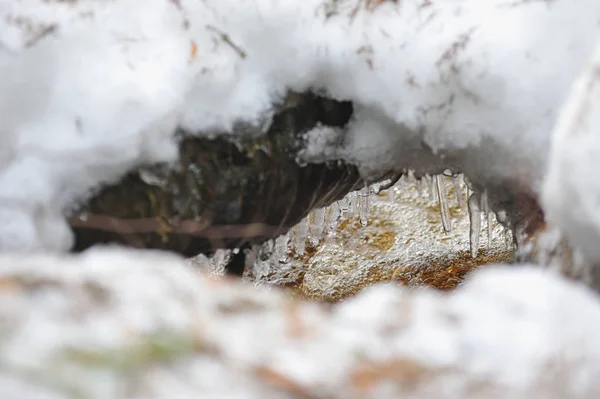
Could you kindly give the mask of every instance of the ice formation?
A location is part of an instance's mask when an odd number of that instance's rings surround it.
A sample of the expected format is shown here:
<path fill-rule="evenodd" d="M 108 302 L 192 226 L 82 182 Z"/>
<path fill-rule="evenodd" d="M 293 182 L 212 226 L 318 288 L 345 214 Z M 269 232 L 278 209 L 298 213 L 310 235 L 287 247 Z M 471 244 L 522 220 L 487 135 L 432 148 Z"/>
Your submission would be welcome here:
<path fill-rule="evenodd" d="M 359 165 L 364 174 L 401 167 L 421 167 L 437 174 L 447 168 L 468 173 L 471 177 L 505 179 L 536 193 L 544 173 L 550 129 L 571 84 L 590 55 L 598 39 L 600 4 L 597 0 L 514 1 L 510 0 L 411 1 L 305 0 L 298 1 L 176 0 L 146 0 L 142 8 L 137 0 L 50 2 L 43 0 L 0 0 L 0 114 L 3 118 L 0 145 L 0 247 L 1 251 L 67 250 L 72 240 L 61 213 L 76 201 L 85 199 L 99 184 L 113 181 L 135 165 L 175 159 L 174 128 L 179 127 L 196 134 L 260 134 L 268 124 L 273 105 L 289 90 L 318 90 L 333 98 L 353 101 L 356 116 L 344 135 L 343 145 L 330 137 L 341 132 L 320 130 L 308 135 L 306 155 L 313 159 L 342 158 Z"/>
<path fill-rule="evenodd" d="M 436 177 L 448 188 L 445 201 L 453 229 L 445 232 L 438 193 L 433 189 L 433 197 L 420 195 L 418 189 L 418 180 L 410 172 L 389 189 L 379 191 L 391 183 L 386 181 L 370 186 L 369 216 L 365 223 L 361 221 L 361 207 L 359 192 L 353 192 L 330 207 L 314 210 L 301 224 L 309 226 L 301 237 L 297 228 L 292 230 L 288 234 L 266 244 L 254 246 L 247 254 L 245 279 L 257 284 L 282 285 L 300 297 L 330 301 L 338 301 L 354 294 L 369 285 L 383 281 L 399 282 L 411 286 L 429 285 L 444 289 L 452 288 L 462 281 L 463 276 L 484 264 L 510 261 L 514 254 L 512 230 L 498 223 L 490 211 L 489 246 L 480 248 L 479 236 L 485 234 L 479 212 L 479 225 L 470 223 L 469 209 L 463 200 L 460 204 L 456 198 L 465 196 L 468 187 L 461 176 L 440 175 Z M 294 243 L 304 239 L 303 253 Z M 481 195 L 473 195 L 479 210 Z"/>

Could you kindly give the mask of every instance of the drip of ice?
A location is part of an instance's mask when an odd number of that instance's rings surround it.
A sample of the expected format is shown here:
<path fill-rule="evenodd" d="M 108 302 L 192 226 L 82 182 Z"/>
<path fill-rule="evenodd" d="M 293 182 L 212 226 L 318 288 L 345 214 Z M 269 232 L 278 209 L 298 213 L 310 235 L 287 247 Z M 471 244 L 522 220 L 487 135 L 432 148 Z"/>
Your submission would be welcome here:
<path fill-rule="evenodd" d="M 361 205 L 360 194 L 356 191 L 355 191 L 351 193 L 350 202 L 350 214 L 351 216 L 355 215 L 356 216 L 360 214 L 360 203 Z"/>
<path fill-rule="evenodd" d="M 350 208 L 350 201 L 347 195 L 346 197 L 345 197 L 338 201 L 339 211 L 340 209 L 340 214 L 343 215 L 349 212 Z"/>
<path fill-rule="evenodd" d="M 340 207 L 338 202 L 333 202 L 328 208 L 329 223 L 328 221 L 330 231 L 335 231 L 336 228 L 341 215 L 341 212 Z"/>
<path fill-rule="evenodd" d="M 292 243 L 295 251 L 298 255 L 303 255 L 305 251 L 306 240 L 308 235 L 309 229 L 308 221 L 304 217 L 294 228 L 294 234 Z"/>
<path fill-rule="evenodd" d="M 209 260 L 210 265 L 212 270 L 216 273 L 220 273 L 220 270 L 224 272 L 226 263 L 229 259 L 230 255 L 230 251 L 223 249 L 218 249 L 215 253 Z"/>
<path fill-rule="evenodd" d="M 513 244 L 512 230 L 510 228 L 508 224 L 508 218 L 506 210 L 500 210 L 495 213 L 497 222 L 502 226 L 502 235 L 504 239 L 505 244 L 507 248 L 511 248 Z"/>
<path fill-rule="evenodd" d="M 358 215 L 361 226 L 367 226 L 369 217 L 370 203 L 370 193 L 371 195 L 370 189 L 367 185 L 361 191 L 359 195 L 359 211 Z"/>
<path fill-rule="evenodd" d="M 317 245 L 323 236 L 323 232 L 325 228 L 325 214 L 326 210 L 323 208 L 319 208 L 312 212 L 310 216 L 309 239 L 310 243 L 313 247 Z"/>
<path fill-rule="evenodd" d="M 461 183 L 460 178 L 461 180 L 461 175 L 455 175 L 452 177 L 452 181 L 455 189 L 458 206 L 462 208 L 464 204 L 462 194 L 462 190 Z"/>
<path fill-rule="evenodd" d="M 387 191 L 389 199 L 392 201 L 396 200 L 397 189 L 401 189 L 401 187 L 405 186 L 406 182 L 406 175 L 403 175 L 398 181 L 395 185 L 391 186 Z"/>
<path fill-rule="evenodd" d="M 470 231 L 469 235 L 470 243 L 470 252 L 472 257 L 476 258 L 478 253 L 479 247 L 479 238 L 481 226 L 481 218 L 480 201 L 476 193 L 472 193 L 469 197 L 467 202 L 470 224 Z"/>
<path fill-rule="evenodd" d="M 279 237 L 275 240 L 274 250 L 275 258 L 280 262 L 288 262 L 288 251 L 289 235 L 287 234 Z"/>
<path fill-rule="evenodd" d="M 490 210 L 489 202 L 489 198 L 486 189 L 481 196 L 481 209 L 485 217 L 487 225 L 487 246 L 488 250 L 491 246 L 492 232 L 492 213 Z"/>
<path fill-rule="evenodd" d="M 286 243 L 284 251 L 287 253 L 287 236 L 281 236 L 276 240 L 269 240 L 261 246 L 254 246 L 250 252 L 246 256 L 246 266 L 251 270 L 257 282 L 259 282 L 262 277 L 268 276 L 272 268 L 272 263 L 278 261 L 281 254 L 277 251 L 281 249 L 281 243 L 277 244 L 277 242 L 281 239 Z"/>
<path fill-rule="evenodd" d="M 429 198 L 431 201 L 435 201 L 434 189 L 434 185 L 433 178 L 428 174 L 426 174 L 425 177 L 428 187 L 428 192 Z"/>
<path fill-rule="evenodd" d="M 421 178 L 417 178 L 417 189 L 419 198 L 423 198 L 423 179 Z"/>
<path fill-rule="evenodd" d="M 434 177 L 437 189 L 439 203 L 440 207 L 440 211 L 442 223 L 444 230 L 447 233 L 451 232 L 451 218 L 448 205 L 447 197 L 447 193 L 443 175 L 438 174 Z"/>

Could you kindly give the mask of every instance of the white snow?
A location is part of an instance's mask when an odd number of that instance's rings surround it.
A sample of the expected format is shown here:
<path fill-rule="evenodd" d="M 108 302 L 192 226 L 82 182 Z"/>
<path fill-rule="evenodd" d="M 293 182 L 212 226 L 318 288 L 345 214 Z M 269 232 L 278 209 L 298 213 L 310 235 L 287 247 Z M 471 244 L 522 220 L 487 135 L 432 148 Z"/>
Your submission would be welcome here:
<path fill-rule="evenodd" d="M 600 248 L 598 244 L 600 237 L 600 190 L 597 182 L 597 174 L 600 158 L 600 46 L 595 58 L 574 87 L 552 137 L 552 150 L 549 162 L 548 172 L 545 182 L 542 200 L 548 219 L 565 233 L 574 247 L 583 251 L 588 260 L 597 264 L 600 260 Z"/>
<path fill-rule="evenodd" d="M 354 101 L 358 113 L 341 148 L 322 148 L 323 156 L 332 154 L 357 162 L 365 174 L 406 163 L 433 162 L 426 152 L 457 153 L 463 170 L 482 177 L 509 178 L 536 191 L 544 173 L 550 130 L 567 92 L 596 45 L 599 31 L 600 2 L 593 0 L 515 1 L 501 0 L 408 1 L 384 2 L 305 0 L 145 0 L 90 0 L 84 1 L 0 0 L 0 224 L 1 251 L 67 250 L 72 239 L 60 211 L 89 195 L 100 183 L 113 181 L 136 164 L 174 159 L 177 151 L 171 136 L 177 126 L 201 135 L 266 129 L 274 104 L 289 90 L 324 89 L 334 98 Z"/>
<path fill-rule="evenodd" d="M 450 295 L 380 284 L 335 307 L 291 301 L 280 291 L 257 288 L 237 280 L 216 281 L 172 255 L 107 248 L 92 250 L 82 256 L 4 256 L 0 258 L 0 318 L 2 337 L 0 348 L 0 396 L 4 398 L 160 398 L 215 397 L 241 398 L 320 397 L 345 398 L 529 398 L 596 398 L 600 392 L 600 340 L 600 301 L 591 291 L 536 267 L 497 266 L 474 274 L 468 283 Z"/>

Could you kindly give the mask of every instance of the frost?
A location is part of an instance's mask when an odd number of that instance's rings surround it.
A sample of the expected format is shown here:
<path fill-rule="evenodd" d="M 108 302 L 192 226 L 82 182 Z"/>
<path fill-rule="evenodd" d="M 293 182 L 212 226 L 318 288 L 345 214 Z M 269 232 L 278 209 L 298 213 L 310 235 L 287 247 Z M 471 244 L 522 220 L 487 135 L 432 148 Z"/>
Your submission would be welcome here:
<path fill-rule="evenodd" d="M 537 190 L 544 174 L 550 130 L 568 90 L 598 41 L 600 5 L 596 0 L 565 0 L 525 2 L 464 0 L 447 2 L 280 1 L 262 0 L 241 3 L 233 0 L 146 0 L 141 12 L 138 0 L 51 2 L 43 0 L 0 0 L 0 115 L 3 123 L 0 138 L 0 219 L 4 227 L 0 233 L 1 250 L 67 250 L 72 240 L 61 213 L 91 194 L 101 184 L 115 181 L 126 171 L 143 164 L 175 160 L 177 149 L 172 135 L 178 126 L 191 134 L 260 134 L 267 127 L 275 105 L 290 91 L 318 90 L 333 98 L 353 101 L 356 116 L 339 142 L 338 132 L 312 132 L 327 135 L 321 142 L 308 135 L 307 143 L 326 143 L 310 153 L 313 159 L 342 158 L 358 165 L 365 176 L 397 168 L 423 169 L 436 175 L 448 167 L 476 177 L 506 179 Z"/>

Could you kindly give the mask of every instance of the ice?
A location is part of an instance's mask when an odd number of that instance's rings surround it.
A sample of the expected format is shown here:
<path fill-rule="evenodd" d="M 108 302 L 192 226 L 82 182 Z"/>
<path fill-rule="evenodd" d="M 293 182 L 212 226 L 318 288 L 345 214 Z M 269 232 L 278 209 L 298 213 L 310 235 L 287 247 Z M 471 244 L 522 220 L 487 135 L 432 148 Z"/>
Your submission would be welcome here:
<path fill-rule="evenodd" d="M 308 240 L 309 226 L 307 219 L 305 218 L 296 225 L 293 230 L 294 234 L 292 240 L 294 249 L 297 254 L 300 255 L 304 254 L 307 238 Z"/>
<path fill-rule="evenodd" d="M 480 197 L 480 208 L 486 221 L 487 231 L 487 248 L 489 249 L 491 245 L 492 235 L 492 217 L 493 213 L 491 211 L 489 203 L 489 199 L 488 194 L 486 190 L 484 190 Z"/>
<path fill-rule="evenodd" d="M 417 181 L 417 187 L 419 195 L 419 197 L 423 198 L 423 178 L 418 178 Z"/>
<path fill-rule="evenodd" d="M 333 202 L 328 208 L 327 206 L 328 222 L 328 233 L 330 234 L 334 234 L 336 228 L 342 212 L 341 210 L 338 202 Z"/>
<path fill-rule="evenodd" d="M 427 184 L 428 188 L 428 194 L 430 201 L 434 202 L 435 201 L 434 186 L 434 182 L 432 176 L 431 177 L 428 173 L 426 176 L 425 174 L 425 180 Z"/>
<path fill-rule="evenodd" d="M 361 201 L 360 203 L 359 193 L 356 191 L 354 191 L 348 194 L 350 205 L 350 214 L 353 215 L 358 216 L 360 211 L 360 207 Z"/>
<path fill-rule="evenodd" d="M 397 168 L 410 168 L 433 174 L 448 168 L 461 171 L 478 180 L 503 179 L 538 192 L 545 171 L 551 129 L 571 86 L 598 43 L 600 4 L 597 0 L 556 0 L 552 2 L 523 2 L 466 0 L 443 2 L 372 2 L 307 0 L 283 1 L 258 0 L 241 4 L 238 0 L 147 0 L 141 13 L 138 0 L 51 2 L 43 0 L 0 0 L 0 115 L 3 121 L 0 139 L 0 219 L 5 227 L 0 233 L 2 251 L 65 251 L 73 242 L 62 216 L 63 210 L 85 200 L 99 185 L 112 182 L 137 165 L 175 161 L 178 149 L 172 135 L 178 126 L 191 134 L 261 134 L 269 124 L 274 107 L 288 92 L 314 89 L 333 98 L 352 101 L 356 112 L 351 124 L 343 131 L 311 132 L 305 140 L 312 159 L 344 159 L 357 165 L 365 176 Z M 312 147 L 314 133 L 326 137 Z"/>
<path fill-rule="evenodd" d="M 464 207 L 463 192 L 461 185 L 461 175 L 453 175 L 452 178 L 453 185 L 455 190 L 456 194 L 457 203 L 459 207 Z"/>
<path fill-rule="evenodd" d="M 288 245 L 290 241 L 290 234 L 286 234 L 280 236 L 275 239 L 274 250 L 274 256 L 275 260 L 279 265 L 279 262 L 284 262 L 288 260 Z"/>
<path fill-rule="evenodd" d="M 309 217 L 310 222 L 309 229 L 309 239 L 312 246 L 316 246 L 319 242 L 323 236 L 323 233 L 325 229 L 325 215 L 326 211 L 324 208 L 320 208 L 313 211 Z"/>
<path fill-rule="evenodd" d="M 467 202 L 469 215 L 470 225 L 469 239 L 470 241 L 470 253 L 473 258 L 477 257 L 479 249 L 479 243 L 481 227 L 481 220 L 480 199 L 479 195 L 475 193 L 471 193 L 469 197 Z"/>
<path fill-rule="evenodd" d="M 338 205 L 340 212 L 340 216 L 349 212 L 351 208 L 350 200 L 348 196 L 345 196 L 345 197 L 338 201 Z"/>
<path fill-rule="evenodd" d="M 369 220 L 370 202 L 371 190 L 369 186 L 365 186 L 360 192 L 358 196 L 358 215 L 360 223 L 363 227 L 367 225 Z"/>
<path fill-rule="evenodd" d="M 440 213 L 443 227 L 445 232 L 448 233 L 452 231 L 451 222 L 451 217 L 448 206 L 448 196 L 443 175 L 435 175 L 435 181 L 437 190 L 440 209 Z"/>

